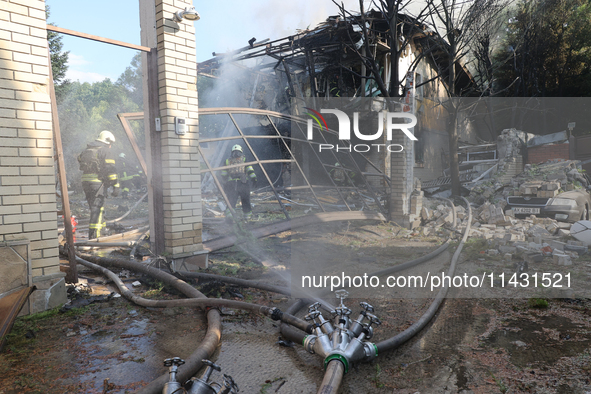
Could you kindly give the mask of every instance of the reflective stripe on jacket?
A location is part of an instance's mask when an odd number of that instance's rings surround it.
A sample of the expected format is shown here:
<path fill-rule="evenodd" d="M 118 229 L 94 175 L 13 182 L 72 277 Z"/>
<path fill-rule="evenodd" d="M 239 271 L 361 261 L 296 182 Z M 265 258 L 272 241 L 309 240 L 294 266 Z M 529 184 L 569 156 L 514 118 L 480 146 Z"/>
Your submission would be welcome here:
<path fill-rule="evenodd" d="M 256 180 L 256 175 L 254 170 L 252 166 L 248 165 L 249 166 L 240 166 L 235 168 L 239 169 L 232 171 L 234 169 L 226 169 L 222 170 L 221 174 L 222 178 L 228 181 L 242 180 L 243 173 L 246 179 L 247 176 L 251 180 Z M 227 166 L 233 165 L 230 163 L 230 159 L 226 159 L 225 164 Z M 242 155 L 242 163 L 246 162 L 246 158 Z M 241 170 L 242 167 L 245 169 Z"/>

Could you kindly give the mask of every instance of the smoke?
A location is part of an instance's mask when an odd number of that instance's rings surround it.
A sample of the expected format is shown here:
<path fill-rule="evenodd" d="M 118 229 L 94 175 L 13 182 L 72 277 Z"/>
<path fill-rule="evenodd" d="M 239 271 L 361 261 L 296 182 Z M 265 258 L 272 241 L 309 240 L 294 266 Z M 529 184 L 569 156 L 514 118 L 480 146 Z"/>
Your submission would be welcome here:
<path fill-rule="evenodd" d="M 314 28 L 320 23 L 324 21 L 330 16 L 339 14 L 339 8 L 330 0 L 325 0 L 297 2 L 288 2 L 284 0 L 264 0 L 256 2 L 256 6 L 252 7 L 252 17 L 262 22 L 264 27 L 263 31 L 267 36 L 259 38 L 277 38 L 292 35 L 299 29 Z M 359 0 L 341 0 L 347 10 L 354 12 L 359 12 Z"/>

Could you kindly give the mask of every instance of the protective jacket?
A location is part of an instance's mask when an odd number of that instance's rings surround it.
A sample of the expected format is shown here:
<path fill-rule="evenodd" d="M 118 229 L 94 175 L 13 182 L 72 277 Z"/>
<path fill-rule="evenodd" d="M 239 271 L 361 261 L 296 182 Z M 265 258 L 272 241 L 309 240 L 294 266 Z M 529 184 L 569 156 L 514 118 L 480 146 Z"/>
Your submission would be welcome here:
<path fill-rule="evenodd" d="M 83 172 L 82 179 L 82 185 L 90 208 L 89 239 L 100 238 L 101 231 L 106 225 L 104 221 L 104 205 L 107 187 L 113 186 L 113 195 L 118 194 L 120 186 L 118 180 L 115 157 L 110 148 L 110 146 L 101 142 L 96 141 L 89 144 L 87 147 L 78 157 L 80 168 Z"/>
<path fill-rule="evenodd" d="M 245 220 L 252 216 L 252 210 L 250 202 L 250 188 L 249 179 L 254 185 L 258 181 L 253 167 L 249 165 L 245 165 L 246 158 L 243 154 L 237 155 L 233 153 L 230 158 L 226 159 L 225 166 L 236 166 L 231 168 L 226 169 L 221 171 L 221 176 L 225 183 L 223 187 L 228 199 L 229 204 L 233 209 L 236 204 L 239 197 L 241 199 L 242 207 Z M 225 212 L 227 218 L 231 217 L 231 212 L 229 208 Z"/>
<path fill-rule="evenodd" d="M 227 166 L 238 165 L 237 167 L 222 170 L 221 174 L 222 178 L 226 181 L 240 181 L 245 184 L 248 180 L 255 181 L 257 177 L 253 168 L 251 165 L 240 165 L 246 162 L 246 157 L 243 155 L 240 156 L 227 158 L 225 164 Z"/>
<path fill-rule="evenodd" d="M 118 180 L 115 155 L 112 152 L 109 145 L 96 141 L 88 144 L 86 150 L 78 156 L 78 160 L 80 168 L 83 172 L 82 178 L 82 182 L 103 183 L 105 188 L 112 186 L 116 188 L 120 186 Z"/>

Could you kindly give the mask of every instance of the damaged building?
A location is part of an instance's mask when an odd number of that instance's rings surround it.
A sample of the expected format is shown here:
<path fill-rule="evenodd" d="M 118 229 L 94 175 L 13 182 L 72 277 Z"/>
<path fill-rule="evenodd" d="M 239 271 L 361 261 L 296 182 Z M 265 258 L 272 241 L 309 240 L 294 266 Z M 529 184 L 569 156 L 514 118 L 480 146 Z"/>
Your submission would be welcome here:
<path fill-rule="evenodd" d="M 408 15 L 399 14 L 397 27 L 400 40 L 406 43 L 394 68 L 392 64 L 390 26 L 379 11 L 369 11 L 363 15 L 332 16 L 315 28 L 301 31 L 295 35 L 272 41 L 265 40 L 258 42 L 253 38 L 248 46 L 231 53 L 215 54 L 214 58 L 199 64 L 198 71 L 201 78 L 216 78 L 213 83 L 222 86 L 229 83 L 240 86 L 238 94 L 243 97 L 242 106 L 279 113 L 306 116 L 303 107 L 320 106 L 328 100 L 340 99 L 351 107 L 359 106 L 361 102 L 373 102 L 373 112 L 385 108 L 384 94 L 370 66 L 375 67 L 383 84 L 388 87 L 393 79 L 392 72 L 398 72 L 397 80 L 402 85 L 394 95 L 401 96 L 395 110 L 414 113 L 418 120 L 413 132 L 417 139 L 414 143 L 402 142 L 404 153 L 391 160 L 391 153 L 385 149 L 366 152 L 351 169 L 365 174 L 374 188 L 400 190 L 401 199 L 395 198 L 394 206 L 402 201 L 401 205 L 391 208 L 402 214 L 401 221 L 407 225 L 418 217 L 411 210 L 410 196 L 417 184 L 413 179 L 425 182 L 438 178 L 450 164 L 446 124 L 447 112 L 441 103 L 447 92 L 443 85 L 449 62 L 443 49 L 447 44 L 430 29 Z M 210 120 L 204 115 L 201 122 L 204 139 L 226 137 L 217 121 Z M 464 144 L 475 145 L 483 140 L 468 120 L 462 124 L 459 137 Z M 455 67 L 458 73 L 456 89 L 466 91 L 472 88 L 472 78 L 468 70 L 458 62 Z M 389 144 L 385 132 L 380 139 L 371 142 Z M 324 166 L 333 166 L 339 160 L 327 159 Z M 404 180 L 391 176 L 393 171 L 404 174 Z M 365 142 L 353 136 L 350 141 L 352 145 Z M 243 78 L 235 77 L 239 68 Z M 391 186 L 387 178 L 400 185 Z M 375 127 L 375 121 L 368 121 L 371 127 Z M 249 126 L 256 127 L 258 122 L 254 121 Z M 215 147 L 210 152 L 221 151 Z M 212 159 L 215 165 L 220 160 Z"/>

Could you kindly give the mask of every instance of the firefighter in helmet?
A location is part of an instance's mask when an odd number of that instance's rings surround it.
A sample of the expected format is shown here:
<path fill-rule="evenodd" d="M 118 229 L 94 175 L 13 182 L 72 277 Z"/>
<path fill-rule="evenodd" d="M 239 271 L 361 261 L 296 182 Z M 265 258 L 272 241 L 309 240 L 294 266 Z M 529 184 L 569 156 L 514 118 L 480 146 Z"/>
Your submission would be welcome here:
<path fill-rule="evenodd" d="M 126 153 L 119 153 L 118 166 L 119 175 L 118 173 L 119 180 L 121 187 L 121 194 L 123 198 L 127 198 L 129 195 L 132 187 L 136 185 L 135 179 L 141 176 L 137 173 L 137 168 L 132 166 L 126 159 Z M 140 188 L 136 186 L 137 190 Z"/>
<path fill-rule="evenodd" d="M 221 176 L 224 183 L 224 191 L 232 208 L 236 205 L 239 196 L 242 204 L 242 209 L 245 219 L 250 219 L 252 216 L 252 210 L 250 202 L 250 190 L 251 184 L 254 188 L 257 182 L 257 178 L 252 166 L 248 165 L 244 165 L 246 158 L 241 145 L 236 144 L 232 148 L 231 155 L 225 162 L 225 166 L 234 166 L 221 171 Z M 230 209 L 228 207 L 225 212 L 227 219 L 232 217 Z"/>
<path fill-rule="evenodd" d="M 82 179 L 82 186 L 86 196 L 90 209 L 89 240 L 100 237 L 101 231 L 106 225 L 104 219 L 104 203 L 108 188 L 113 186 L 112 196 L 116 197 L 119 193 L 120 187 L 117 174 L 115 156 L 111 149 L 111 145 L 115 142 L 115 136 L 109 131 L 105 130 L 100 132 L 96 140 L 88 144 L 86 149 L 78 156 L 78 160 L 80 168 L 83 172 Z"/>
<path fill-rule="evenodd" d="M 343 168 L 339 162 L 334 164 L 334 168 L 330 170 L 330 175 L 334 182 L 338 186 L 353 186 L 355 182 L 355 173 L 354 171 Z"/>

